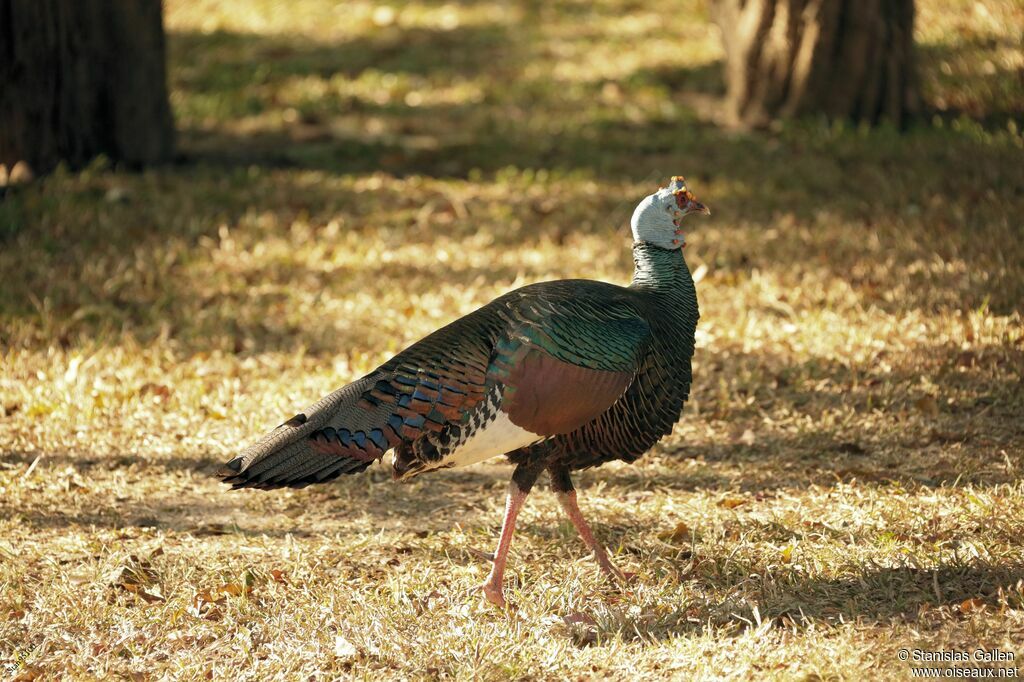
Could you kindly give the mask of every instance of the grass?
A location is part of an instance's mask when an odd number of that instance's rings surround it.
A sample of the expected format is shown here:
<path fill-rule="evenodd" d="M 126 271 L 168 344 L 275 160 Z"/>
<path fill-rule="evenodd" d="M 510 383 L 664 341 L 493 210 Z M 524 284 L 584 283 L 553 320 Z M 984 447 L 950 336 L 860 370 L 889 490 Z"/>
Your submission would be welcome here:
<path fill-rule="evenodd" d="M 899 649 L 999 649 L 1024 656 L 1024 331 L 1020 302 L 1024 296 L 1021 9 L 1017 2 L 919 1 L 924 117 L 904 135 L 806 122 L 752 134 L 715 124 L 721 50 L 698 2 L 649 9 L 634 3 L 294 3 L 168 2 L 170 73 L 182 160 L 135 176 L 102 163 L 7 191 L 0 207 L 0 666 L 14 675 L 80 678 L 614 678 L 903 679 L 910 675 Z M 510 469 L 497 463 L 393 485 L 384 466 L 325 487 L 294 491 L 230 493 L 209 476 L 219 462 L 309 401 L 361 374 L 426 333 L 517 285 L 565 276 L 627 281 L 631 267 L 626 224 L 634 203 L 672 173 L 682 173 L 715 214 L 687 235 L 702 308 L 692 400 L 675 431 L 635 466 L 611 465 L 578 476 L 584 510 L 636 582 L 621 590 L 603 583 L 549 493 L 538 488 L 522 515 L 510 572 L 511 614 L 486 608 L 473 590 L 486 574 Z"/>

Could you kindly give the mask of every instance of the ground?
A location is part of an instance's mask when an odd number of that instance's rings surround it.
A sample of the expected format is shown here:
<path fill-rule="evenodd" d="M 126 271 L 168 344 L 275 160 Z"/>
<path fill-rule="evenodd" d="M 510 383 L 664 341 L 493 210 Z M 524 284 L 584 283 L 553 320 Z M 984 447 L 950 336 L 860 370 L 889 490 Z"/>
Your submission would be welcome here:
<path fill-rule="evenodd" d="M 700 2 L 406 3 L 167 1 L 171 83 L 182 158 L 174 165 L 134 175 L 101 162 L 6 191 L 0 211 L 0 676 L 140 679 L 539 678 L 905 679 L 912 673 L 898 651 L 1001 649 L 1024 668 L 1024 324 L 1023 10 L 1017 1 L 919 0 L 921 115 L 909 131 L 863 130 L 813 120 L 758 132 L 731 131 L 716 124 L 721 51 Z M 484 605 L 475 589 L 487 573 L 510 469 L 500 462 L 393 485 L 383 464 L 334 484 L 297 491 L 227 491 L 210 474 L 260 433 L 444 323 L 521 284 L 567 276 L 627 282 L 631 269 L 627 222 L 634 203 L 679 172 L 714 215 L 691 223 L 685 254 L 698 282 L 701 311 L 691 400 L 674 432 L 636 465 L 610 465 L 578 475 L 581 505 L 622 568 L 638 574 L 624 589 L 605 584 L 543 486 L 528 501 L 512 551 L 508 613 Z"/>

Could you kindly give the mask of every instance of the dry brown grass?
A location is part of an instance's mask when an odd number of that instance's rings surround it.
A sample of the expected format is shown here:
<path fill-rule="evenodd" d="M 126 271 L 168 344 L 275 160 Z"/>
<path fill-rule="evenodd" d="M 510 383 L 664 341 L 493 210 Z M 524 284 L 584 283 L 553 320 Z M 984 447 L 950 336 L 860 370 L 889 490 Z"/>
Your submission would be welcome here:
<path fill-rule="evenodd" d="M 98 166 L 9 192 L 0 209 L 0 534 L 0 666 L 73 678 L 621 678 L 704 677 L 806 679 L 906 678 L 898 649 L 1003 649 L 1024 657 L 1024 334 L 1022 330 L 1024 185 L 1018 70 L 1021 9 L 1014 3 L 922 0 L 926 95 L 940 115 L 905 135 L 804 125 L 744 136 L 709 123 L 706 102 L 718 89 L 718 47 L 699 13 L 679 23 L 671 6 L 618 18 L 622 5 L 397 4 L 392 14 L 361 4 L 342 22 L 329 4 L 308 0 L 283 13 L 270 3 L 169 2 L 174 100 L 187 162 L 135 176 Z M 603 583 L 545 490 L 530 497 L 513 547 L 510 614 L 484 607 L 473 590 L 488 569 L 474 551 L 492 549 L 509 468 L 499 463 L 393 485 L 383 466 L 328 486 L 300 491 L 230 493 L 208 476 L 218 463 L 302 404 L 356 377 L 421 335 L 520 284 L 565 276 L 627 281 L 631 265 L 625 224 L 634 201 L 679 171 L 715 211 L 687 237 L 702 308 L 692 401 L 673 435 L 635 466 L 610 465 L 579 476 L 583 508 L 637 582 L 620 591 Z M 945 118 L 942 103 L 974 118 Z"/>

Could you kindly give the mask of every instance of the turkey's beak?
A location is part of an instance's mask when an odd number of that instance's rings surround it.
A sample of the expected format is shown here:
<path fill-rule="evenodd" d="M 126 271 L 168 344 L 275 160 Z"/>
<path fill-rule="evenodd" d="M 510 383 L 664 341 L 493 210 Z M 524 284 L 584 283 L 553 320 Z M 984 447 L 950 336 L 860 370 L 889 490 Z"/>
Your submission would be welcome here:
<path fill-rule="evenodd" d="M 688 199 L 684 207 L 684 214 L 687 215 L 693 213 L 700 213 L 706 215 L 710 215 L 711 213 L 710 209 L 703 204 L 699 202 L 694 198 Z"/>

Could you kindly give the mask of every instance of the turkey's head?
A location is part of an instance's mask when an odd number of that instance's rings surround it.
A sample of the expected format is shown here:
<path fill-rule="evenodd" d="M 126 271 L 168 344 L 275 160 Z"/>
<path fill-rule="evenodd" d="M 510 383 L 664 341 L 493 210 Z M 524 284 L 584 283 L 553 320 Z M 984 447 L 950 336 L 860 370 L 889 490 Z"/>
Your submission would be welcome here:
<path fill-rule="evenodd" d="M 692 192 L 688 189 L 683 176 L 673 176 L 669 185 L 646 197 L 638 204 L 632 216 L 631 225 L 634 241 L 647 242 L 666 249 L 680 248 L 684 243 L 683 232 L 681 228 L 682 219 L 692 213 L 710 214 L 710 210 L 696 199 Z"/>

